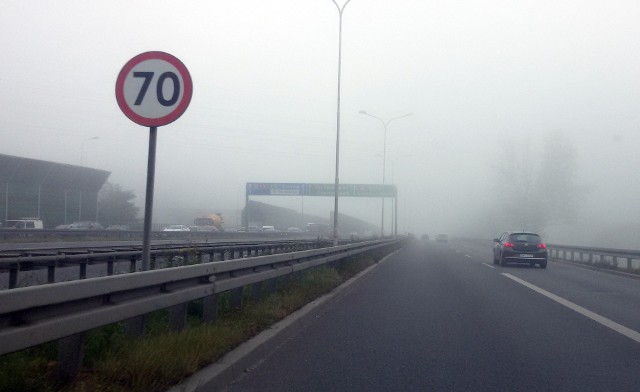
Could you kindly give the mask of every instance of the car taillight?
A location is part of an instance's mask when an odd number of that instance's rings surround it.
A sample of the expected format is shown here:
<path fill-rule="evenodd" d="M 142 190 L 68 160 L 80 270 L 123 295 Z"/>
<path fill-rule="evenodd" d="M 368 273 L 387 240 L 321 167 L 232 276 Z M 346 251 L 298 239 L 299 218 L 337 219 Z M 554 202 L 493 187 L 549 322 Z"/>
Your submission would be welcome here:
<path fill-rule="evenodd" d="M 547 247 L 548 246 L 544 243 L 540 243 L 542 244 L 538 244 L 537 247 L 538 248 L 542 249 L 546 249 Z"/>
<path fill-rule="evenodd" d="M 503 246 L 513 248 L 514 246 L 514 244 L 510 242 L 507 242 L 503 244 L 505 245 Z"/>

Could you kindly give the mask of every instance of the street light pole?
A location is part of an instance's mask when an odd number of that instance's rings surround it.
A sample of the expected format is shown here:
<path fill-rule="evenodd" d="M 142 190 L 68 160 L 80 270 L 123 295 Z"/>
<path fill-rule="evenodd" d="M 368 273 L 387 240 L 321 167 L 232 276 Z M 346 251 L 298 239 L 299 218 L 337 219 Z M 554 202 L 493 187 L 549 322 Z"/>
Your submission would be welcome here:
<path fill-rule="evenodd" d="M 382 182 L 383 186 L 385 185 L 386 165 L 386 150 L 387 130 L 389 123 L 397 119 L 407 117 L 412 115 L 412 113 L 408 113 L 404 115 L 395 117 L 390 119 L 386 122 L 380 118 L 369 113 L 363 110 L 358 113 L 372 117 L 380 121 L 384 128 L 383 156 L 383 165 Z M 384 236 L 385 199 L 383 195 L 382 200 L 381 237 L 385 237 Z"/>
<path fill-rule="evenodd" d="M 351 0 L 347 0 L 341 8 L 335 0 L 331 1 L 336 5 L 339 15 L 339 40 L 338 63 L 338 78 L 337 101 L 337 125 L 336 148 L 335 182 L 334 189 L 334 213 L 333 245 L 338 246 L 338 207 L 339 185 L 339 152 L 340 130 L 340 93 L 341 71 L 341 59 L 342 37 L 342 15 L 345 8 Z"/>
<path fill-rule="evenodd" d="M 81 142 L 81 146 L 80 163 L 81 168 L 83 165 L 83 154 L 84 146 L 85 142 L 92 140 L 96 140 L 99 138 L 96 136 L 93 137 L 85 139 Z"/>
<path fill-rule="evenodd" d="M 392 232 L 393 236 L 397 236 L 398 216 L 398 199 L 397 188 L 393 203 L 394 209 L 392 217 L 393 228 Z M 391 161 L 392 165 L 392 175 L 391 180 L 393 185 L 395 186 L 395 181 L 394 177 L 395 169 L 395 163 L 397 159 L 410 157 L 413 155 L 409 154 L 399 157 L 397 157 Z"/>

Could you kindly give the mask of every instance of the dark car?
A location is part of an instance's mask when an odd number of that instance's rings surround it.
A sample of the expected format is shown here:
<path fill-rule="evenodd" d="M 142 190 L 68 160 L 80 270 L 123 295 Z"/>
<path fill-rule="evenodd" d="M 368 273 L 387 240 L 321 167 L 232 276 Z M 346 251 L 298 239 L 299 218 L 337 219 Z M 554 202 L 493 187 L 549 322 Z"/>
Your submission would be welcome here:
<path fill-rule="evenodd" d="M 548 256 L 547 247 L 538 234 L 530 232 L 505 232 L 498 238 L 494 239 L 493 262 L 504 266 L 509 262 L 528 263 L 532 268 L 537 264 L 542 268 L 546 268 Z"/>

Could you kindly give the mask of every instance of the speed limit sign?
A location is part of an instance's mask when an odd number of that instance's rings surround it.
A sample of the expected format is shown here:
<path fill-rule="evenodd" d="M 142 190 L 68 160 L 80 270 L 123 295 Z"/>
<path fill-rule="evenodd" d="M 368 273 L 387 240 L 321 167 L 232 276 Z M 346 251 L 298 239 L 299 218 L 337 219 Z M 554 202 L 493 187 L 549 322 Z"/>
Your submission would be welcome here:
<path fill-rule="evenodd" d="M 182 115 L 190 103 L 193 87 L 190 75 L 184 64 L 177 58 L 167 53 L 158 51 L 152 51 L 137 55 L 126 63 L 119 74 L 116 83 L 116 97 L 119 107 L 128 118 L 140 125 L 152 127 L 156 127 L 168 124 L 174 121 Z"/>

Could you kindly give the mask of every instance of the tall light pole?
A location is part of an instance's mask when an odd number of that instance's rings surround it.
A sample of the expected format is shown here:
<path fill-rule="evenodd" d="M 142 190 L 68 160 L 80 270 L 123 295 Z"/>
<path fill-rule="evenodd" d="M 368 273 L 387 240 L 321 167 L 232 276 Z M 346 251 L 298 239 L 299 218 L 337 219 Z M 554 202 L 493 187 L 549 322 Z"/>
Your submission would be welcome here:
<path fill-rule="evenodd" d="M 340 130 L 340 93 L 341 71 L 341 58 L 342 36 L 342 15 L 345 8 L 351 0 L 347 0 L 341 8 L 336 1 L 332 0 L 332 2 L 336 5 L 339 15 L 339 40 L 338 63 L 338 77 L 337 100 L 337 126 L 336 149 L 335 181 L 334 192 L 334 214 L 333 245 L 338 246 L 338 207 L 339 185 L 339 152 Z"/>
<path fill-rule="evenodd" d="M 84 146 L 85 142 L 92 140 L 96 140 L 99 138 L 96 136 L 93 137 L 85 139 L 81 142 L 81 146 L 80 163 L 81 168 L 83 165 L 83 154 Z"/>
<path fill-rule="evenodd" d="M 365 111 L 362 110 L 358 113 L 372 117 L 380 121 L 384 128 L 383 158 L 383 165 L 382 182 L 383 186 L 385 185 L 386 165 L 386 150 L 387 130 L 389 123 L 397 119 L 412 116 L 412 113 L 408 113 L 404 115 L 395 117 L 390 119 L 386 121 Z M 382 200 L 381 237 L 384 237 L 384 235 L 385 199 L 383 195 Z"/>

